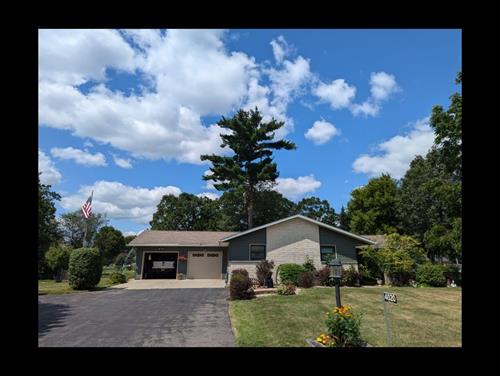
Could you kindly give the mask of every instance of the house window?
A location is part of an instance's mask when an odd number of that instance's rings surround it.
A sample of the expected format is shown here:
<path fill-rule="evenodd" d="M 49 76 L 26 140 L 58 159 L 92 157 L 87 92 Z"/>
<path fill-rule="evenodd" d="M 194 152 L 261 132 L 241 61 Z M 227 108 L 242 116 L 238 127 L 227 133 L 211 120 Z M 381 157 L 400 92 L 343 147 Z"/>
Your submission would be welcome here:
<path fill-rule="evenodd" d="M 250 245 L 250 260 L 264 260 L 266 257 L 266 250 L 265 245 Z"/>
<path fill-rule="evenodd" d="M 324 245 L 320 246 L 320 252 L 321 262 L 325 263 L 328 259 L 328 258 L 335 257 L 336 257 L 336 249 L 334 245 L 330 245 L 326 246 L 327 245 Z"/>

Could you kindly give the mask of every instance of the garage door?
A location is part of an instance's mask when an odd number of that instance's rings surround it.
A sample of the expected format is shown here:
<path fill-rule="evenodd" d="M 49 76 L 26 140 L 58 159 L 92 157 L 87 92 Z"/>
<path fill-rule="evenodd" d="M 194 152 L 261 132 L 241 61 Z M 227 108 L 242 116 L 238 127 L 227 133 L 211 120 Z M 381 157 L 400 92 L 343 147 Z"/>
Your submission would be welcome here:
<path fill-rule="evenodd" d="M 187 276 L 188 278 L 207 279 L 220 279 L 222 271 L 222 252 L 218 251 L 188 251 Z"/>

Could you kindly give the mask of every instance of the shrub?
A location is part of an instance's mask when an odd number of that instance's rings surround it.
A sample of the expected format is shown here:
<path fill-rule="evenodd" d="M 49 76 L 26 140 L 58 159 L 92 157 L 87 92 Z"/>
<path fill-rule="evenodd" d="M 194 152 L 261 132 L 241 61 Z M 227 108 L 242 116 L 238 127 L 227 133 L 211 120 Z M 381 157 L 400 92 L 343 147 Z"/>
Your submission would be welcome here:
<path fill-rule="evenodd" d="M 437 287 L 441 287 L 446 286 L 446 279 L 443 266 L 435 264 L 430 263 L 426 263 L 419 266 L 416 273 L 416 279 L 417 283 L 422 284 L 426 284 L 430 286 Z"/>
<path fill-rule="evenodd" d="M 256 274 L 257 278 L 259 281 L 260 286 L 264 286 L 265 284 L 266 279 L 272 276 L 272 271 L 274 267 L 274 261 L 263 260 L 257 264 L 256 267 Z"/>
<path fill-rule="evenodd" d="M 311 272 L 315 272 L 316 270 L 313 260 L 307 255 L 306 258 L 306 260 L 302 266 L 303 266 L 306 271 Z"/>
<path fill-rule="evenodd" d="M 443 268 L 445 277 L 451 281 L 452 280 L 460 287 L 462 283 L 461 278 L 461 273 L 459 267 L 456 265 L 448 265 Z"/>
<path fill-rule="evenodd" d="M 296 286 L 291 283 L 284 283 L 280 285 L 279 285 L 276 291 L 278 295 L 294 295 L 296 292 Z"/>
<path fill-rule="evenodd" d="M 233 275 L 240 274 L 244 276 L 249 277 L 249 274 L 247 270 L 245 269 L 241 268 L 239 269 L 235 269 L 231 272 L 232 274 Z"/>
<path fill-rule="evenodd" d="M 58 245 L 51 246 L 45 255 L 45 260 L 49 268 L 57 275 L 58 279 L 60 279 L 63 271 L 68 269 L 68 266 L 71 252 L 71 248 L 63 244 L 56 244 Z"/>
<path fill-rule="evenodd" d="M 281 264 L 279 268 L 279 274 L 280 282 L 282 283 L 291 282 L 297 287 L 300 274 L 306 271 L 304 267 L 298 264 L 289 263 L 287 264 Z"/>
<path fill-rule="evenodd" d="M 332 347 L 354 347 L 361 346 L 363 343 L 360 332 L 361 320 L 361 315 L 353 313 L 350 306 L 343 306 L 341 307 L 337 307 L 327 312 L 326 324 L 328 335 L 331 340 L 329 341 L 328 345 Z"/>
<path fill-rule="evenodd" d="M 311 271 L 307 271 L 300 274 L 298 282 L 298 286 L 302 288 L 309 288 L 313 287 L 315 278 L 314 277 L 314 273 Z"/>
<path fill-rule="evenodd" d="M 127 278 L 125 274 L 120 272 L 114 271 L 109 276 L 110 282 L 113 284 L 127 283 Z"/>
<path fill-rule="evenodd" d="M 370 286 L 377 285 L 377 278 L 373 272 L 369 268 L 362 264 L 358 264 L 360 279 L 360 284 L 362 285 L 366 285 Z"/>
<path fill-rule="evenodd" d="M 361 277 L 359 272 L 355 269 L 353 265 L 350 265 L 348 269 L 344 270 L 343 271 L 341 281 L 341 285 L 344 286 L 359 286 L 360 281 Z"/>
<path fill-rule="evenodd" d="M 322 286 L 332 286 L 332 283 L 329 276 L 330 276 L 330 271 L 329 267 L 326 266 L 316 272 L 316 275 L 317 283 Z"/>
<path fill-rule="evenodd" d="M 252 285 L 251 279 L 248 276 L 248 272 L 246 276 L 245 274 L 238 272 L 236 273 L 232 272 L 230 283 L 230 300 L 252 299 L 255 295 Z M 243 268 L 239 270 L 244 270 Z"/>
<path fill-rule="evenodd" d="M 69 262 L 69 283 L 70 287 L 76 290 L 81 290 L 94 288 L 99 283 L 102 273 L 103 267 L 102 262 L 102 258 L 98 250 L 94 248 L 82 248 L 72 251 Z"/>

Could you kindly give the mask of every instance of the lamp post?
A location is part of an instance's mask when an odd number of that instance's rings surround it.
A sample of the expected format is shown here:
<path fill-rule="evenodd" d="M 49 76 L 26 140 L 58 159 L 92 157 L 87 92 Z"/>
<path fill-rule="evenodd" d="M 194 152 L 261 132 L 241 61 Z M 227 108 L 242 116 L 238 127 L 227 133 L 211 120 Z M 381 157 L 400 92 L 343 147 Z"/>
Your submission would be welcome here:
<path fill-rule="evenodd" d="M 341 307 L 340 290 L 340 282 L 342 274 L 342 263 L 337 259 L 332 259 L 329 264 L 330 270 L 330 279 L 334 281 L 335 282 L 336 304 L 337 307 Z"/>

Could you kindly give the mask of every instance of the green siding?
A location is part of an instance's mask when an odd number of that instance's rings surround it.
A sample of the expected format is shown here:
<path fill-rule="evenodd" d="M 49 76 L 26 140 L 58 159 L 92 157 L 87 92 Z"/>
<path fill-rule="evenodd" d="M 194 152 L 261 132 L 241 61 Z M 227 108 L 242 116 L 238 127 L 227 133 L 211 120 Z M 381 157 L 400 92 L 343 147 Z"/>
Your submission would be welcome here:
<path fill-rule="evenodd" d="M 334 244 L 336 248 L 337 255 L 341 262 L 346 264 L 353 263 L 357 263 L 357 255 L 355 247 L 357 246 L 366 245 L 366 244 L 360 241 L 330 230 L 323 227 L 319 226 L 320 244 L 323 245 L 327 245 Z"/>
<path fill-rule="evenodd" d="M 249 261 L 249 244 L 266 244 L 266 228 L 244 235 L 229 241 L 228 256 L 228 261 Z"/>

